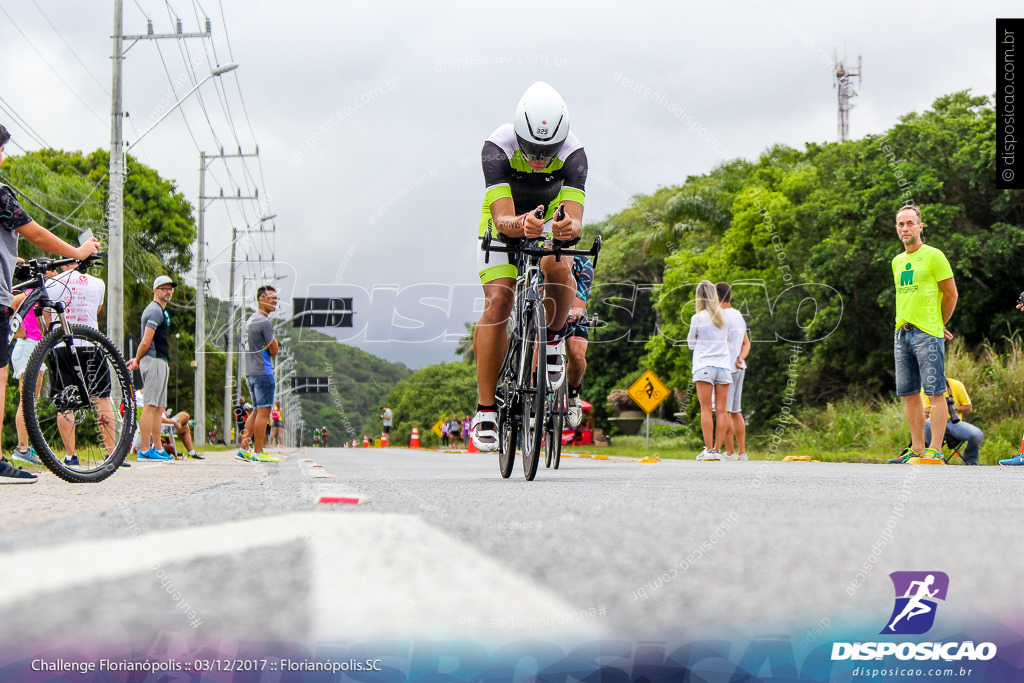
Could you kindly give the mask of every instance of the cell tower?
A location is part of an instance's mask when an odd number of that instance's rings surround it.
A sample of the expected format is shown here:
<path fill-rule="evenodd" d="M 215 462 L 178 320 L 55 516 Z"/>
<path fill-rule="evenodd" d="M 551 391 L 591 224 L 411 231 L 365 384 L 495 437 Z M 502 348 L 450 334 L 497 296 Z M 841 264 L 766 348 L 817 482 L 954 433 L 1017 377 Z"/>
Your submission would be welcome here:
<path fill-rule="evenodd" d="M 838 91 L 838 126 L 839 138 L 842 143 L 849 138 L 849 118 L 851 106 L 850 99 L 858 95 L 861 82 L 861 57 L 858 55 L 858 65 L 855 70 L 846 68 L 845 58 L 839 61 L 834 50 L 835 76 L 835 86 Z M 858 78 L 857 88 L 852 87 L 852 77 Z"/>

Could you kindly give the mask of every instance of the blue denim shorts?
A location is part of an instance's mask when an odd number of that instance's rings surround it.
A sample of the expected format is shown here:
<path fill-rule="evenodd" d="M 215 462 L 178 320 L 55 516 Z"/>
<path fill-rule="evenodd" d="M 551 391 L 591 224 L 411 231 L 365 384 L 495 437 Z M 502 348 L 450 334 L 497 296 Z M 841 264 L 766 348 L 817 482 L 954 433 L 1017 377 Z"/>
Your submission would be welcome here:
<path fill-rule="evenodd" d="M 692 375 L 693 382 L 705 382 L 713 384 L 731 384 L 732 380 L 732 373 L 728 370 L 724 368 L 712 366 L 707 366 L 693 370 Z"/>
<path fill-rule="evenodd" d="M 932 336 L 912 326 L 903 326 L 894 335 L 894 348 L 897 394 L 902 397 L 916 394 L 923 388 L 926 396 L 939 396 L 946 390 L 946 381 L 944 373 L 945 339 Z"/>
<path fill-rule="evenodd" d="M 273 407 L 274 403 L 275 387 L 275 379 L 273 375 L 257 375 L 253 376 L 247 376 L 246 380 L 254 408 L 264 408 Z"/>

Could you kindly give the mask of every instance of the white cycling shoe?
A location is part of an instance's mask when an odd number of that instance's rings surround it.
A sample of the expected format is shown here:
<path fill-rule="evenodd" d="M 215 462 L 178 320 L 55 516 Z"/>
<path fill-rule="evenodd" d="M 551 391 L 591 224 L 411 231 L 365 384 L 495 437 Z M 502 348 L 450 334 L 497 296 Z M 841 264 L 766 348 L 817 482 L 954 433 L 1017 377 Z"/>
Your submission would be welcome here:
<path fill-rule="evenodd" d="M 482 452 L 493 452 L 497 451 L 499 446 L 497 428 L 497 422 L 498 416 L 496 411 L 478 411 L 475 415 L 472 421 L 470 431 L 472 442 L 476 448 Z"/>
<path fill-rule="evenodd" d="M 577 395 L 577 396 L 568 398 L 567 421 L 568 426 L 574 428 L 581 424 L 583 415 L 581 397 Z"/>
<path fill-rule="evenodd" d="M 546 361 L 547 367 L 548 385 L 549 391 L 555 391 L 559 389 L 564 382 L 566 377 L 565 354 L 565 340 L 561 339 L 556 343 L 547 343 L 547 357 Z"/>

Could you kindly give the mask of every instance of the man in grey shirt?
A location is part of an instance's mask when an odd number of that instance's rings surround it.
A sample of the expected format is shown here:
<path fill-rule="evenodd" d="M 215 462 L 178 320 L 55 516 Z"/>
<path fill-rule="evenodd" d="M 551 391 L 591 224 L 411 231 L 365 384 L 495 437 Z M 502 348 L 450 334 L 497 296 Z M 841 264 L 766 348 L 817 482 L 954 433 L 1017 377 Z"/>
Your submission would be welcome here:
<path fill-rule="evenodd" d="M 0 184 L 0 330 L 4 330 L 0 337 L 0 387 L 6 387 L 10 354 L 8 335 L 12 298 L 11 289 L 14 269 L 18 259 L 17 248 L 19 236 L 25 237 L 29 242 L 43 250 L 67 258 L 84 259 L 99 250 L 100 243 L 94 236 L 76 249 L 30 218 L 19 204 L 11 188 Z M 35 475 L 10 465 L 0 454 L 0 484 L 34 483 L 37 479 Z M 4 149 L 11 136 L 4 126 L 0 124 L 0 163 L 2 163 Z M 5 408 L 6 392 L 0 390 L 0 425 L 2 425 Z"/>
<path fill-rule="evenodd" d="M 249 393 L 254 407 L 246 421 L 241 440 L 241 447 L 237 454 L 238 459 L 265 462 L 278 462 L 277 458 L 263 452 L 266 438 L 266 429 L 274 402 L 275 382 L 272 357 L 277 355 L 279 347 L 269 315 L 276 309 L 278 298 L 276 291 L 272 286 L 264 285 L 257 289 L 258 308 L 247 321 L 242 337 L 245 348 L 243 359 Z M 255 449 L 250 451 L 250 440 L 255 440 Z"/>
<path fill-rule="evenodd" d="M 169 460 L 174 458 L 161 447 L 160 433 L 162 424 L 161 418 L 167 406 L 167 389 L 169 374 L 169 343 L 168 339 L 169 317 L 166 312 L 166 307 L 172 296 L 176 284 L 168 276 L 158 276 L 153 283 L 154 299 L 144 310 L 141 317 L 142 327 L 142 337 L 135 357 L 126 363 L 129 370 L 139 369 L 142 375 L 144 403 L 139 423 L 141 442 L 139 460 Z"/>

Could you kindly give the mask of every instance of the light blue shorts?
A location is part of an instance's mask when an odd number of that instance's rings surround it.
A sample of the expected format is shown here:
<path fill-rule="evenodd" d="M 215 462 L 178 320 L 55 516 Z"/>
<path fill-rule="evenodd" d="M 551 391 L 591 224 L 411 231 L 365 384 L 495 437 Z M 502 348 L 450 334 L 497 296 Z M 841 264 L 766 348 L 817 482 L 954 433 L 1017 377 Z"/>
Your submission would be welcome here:
<path fill-rule="evenodd" d="M 728 369 L 712 366 L 695 369 L 692 373 L 692 378 L 694 382 L 706 382 L 712 384 L 721 384 L 726 385 L 732 383 L 732 374 Z"/>

